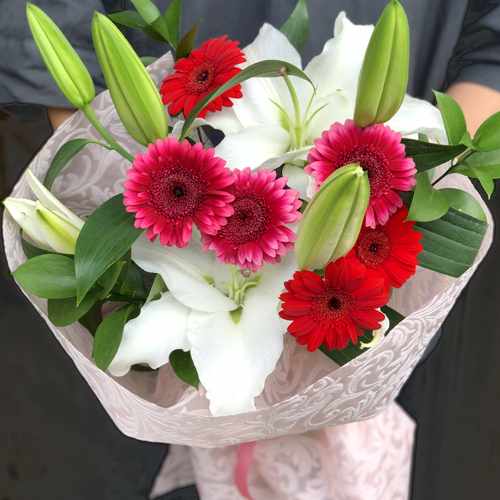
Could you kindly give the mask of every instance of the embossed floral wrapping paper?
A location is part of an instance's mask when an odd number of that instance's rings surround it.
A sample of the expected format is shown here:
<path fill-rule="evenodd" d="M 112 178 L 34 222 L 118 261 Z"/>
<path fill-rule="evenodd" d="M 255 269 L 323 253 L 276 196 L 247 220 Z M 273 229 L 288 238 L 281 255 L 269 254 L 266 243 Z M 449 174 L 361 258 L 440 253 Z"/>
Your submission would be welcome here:
<path fill-rule="evenodd" d="M 77 324 L 57 329 L 46 317 L 46 302 L 33 296 L 28 297 L 46 322 L 119 429 L 126 435 L 142 440 L 204 448 L 230 447 L 223 450 L 194 450 L 197 478 L 205 481 L 205 489 L 201 486 L 202 497 L 213 499 L 238 498 L 227 467 L 234 459 L 234 449 L 231 445 L 288 436 L 264 445 L 256 459 L 265 447 L 271 450 L 265 460 L 278 463 L 294 455 L 293 446 L 316 439 L 328 444 L 328 432 L 321 435 L 321 429 L 377 418 L 359 429 L 358 437 L 377 428 L 389 435 L 399 424 L 403 441 L 413 428 L 394 400 L 491 244 L 493 223 L 488 213 L 489 227 L 476 263 L 457 280 L 419 267 L 415 277 L 394 294 L 390 305 L 407 317 L 374 347 L 341 368 L 319 350 L 312 354 L 287 337 L 284 352 L 273 374 L 268 377 L 264 392 L 256 401 L 257 409 L 250 413 L 219 417 L 211 417 L 204 394 L 180 382 L 167 365 L 154 372 L 133 371 L 118 380 L 97 368 L 91 359 L 92 338 L 83 326 Z M 80 153 L 56 180 L 53 190 L 59 199 L 78 214 L 84 216 L 122 189 L 127 162 L 114 152 L 90 145 Z M 97 133 L 79 111 L 54 134 L 29 166 L 36 176 L 43 177 L 56 151 L 68 139 L 80 137 L 97 138 Z M 131 140 L 118 119 L 108 93 L 104 91 L 92 104 L 102 123 L 132 152 L 139 152 L 139 146 Z M 9 267 L 12 271 L 25 261 L 19 229 L 11 218 L 6 214 L 3 221 L 3 233 Z M 157 83 L 172 69 L 172 57 L 168 54 L 149 67 Z M 318 461 L 314 469 L 304 469 L 309 480 L 329 476 L 318 454 L 305 459 L 310 465 Z M 451 175 L 446 182 L 467 190 L 480 198 L 467 179 Z M 12 196 L 29 198 L 31 193 L 22 178 L 13 191 Z M 293 496 L 293 498 L 334 498 L 324 482 L 316 496 Z M 402 497 L 384 496 L 343 496 L 338 498 L 389 499 Z M 353 435 L 339 427 L 332 430 L 341 439 Z M 217 463 L 224 472 L 221 477 L 210 471 Z M 407 441 L 407 447 L 394 445 L 404 456 L 412 442 Z M 274 498 L 289 498 L 285 486 Z M 406 457 L 400 456 L 391 463 L 395 464 Z M 269 498 L 264 490 L 258 498 Z M 337 444 L 332 449 L 347 449 Z M 369 445 L 360 438 L 358 444 Z M 407 479 L 408 468 L 402 467 Z M 275 487 L 279 489 L 278 473 Z M 310 432 L 307 436 L 293 436 Z M 260 321 L 256 316 L 256 329 Z"/>

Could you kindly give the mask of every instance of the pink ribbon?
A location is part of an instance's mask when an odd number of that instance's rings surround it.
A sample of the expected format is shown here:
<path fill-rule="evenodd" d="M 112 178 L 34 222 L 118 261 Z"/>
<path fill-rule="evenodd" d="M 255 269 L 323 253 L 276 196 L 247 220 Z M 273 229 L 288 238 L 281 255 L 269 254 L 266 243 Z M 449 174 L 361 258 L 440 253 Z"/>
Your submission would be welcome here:
<path fill-rule="evenodd" d="M 234 481 L 238 490 L 243 497 L 249 500 L 253 500 L 249 492 L 249 487 L 248 480 L 250 468 L 253 461 L 256 442 L 241 443 L 238 447 L 236 453 L 236 464 L 234 470 Z"/>

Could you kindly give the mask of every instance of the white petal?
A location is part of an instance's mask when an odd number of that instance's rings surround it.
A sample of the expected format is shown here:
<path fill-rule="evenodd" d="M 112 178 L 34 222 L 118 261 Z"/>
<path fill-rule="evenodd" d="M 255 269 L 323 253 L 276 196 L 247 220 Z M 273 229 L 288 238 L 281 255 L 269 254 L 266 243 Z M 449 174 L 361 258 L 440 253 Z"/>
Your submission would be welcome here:
<path fill-rule="evenodd" d="M 160 274 L 172 295 L 180 302 L 188 307 L 201 311 L 209 312 L 222 311 L 229 311 L 236 308 L 236 304 L 206 280 L 221 280 L 220 274 L 229 267 L 216 263 L 214 255 L 203 251 L 195 240 L 189 247 L 181 249 L 173 247 L 161 246 L 158 241 L 153 243 L 141 236 L 132 247 L 132 259 L 143 269 L 148 272 Z"/>
<path fill-rule="evenodd" d="M 279 297 L 284 281 L 291 276 L 296 267 L 293 256 L 289 256 L 281 265 L 268 266 L 263 270 L 261 283 L 247 294 L 242 315 L 239 323 L 235 324 L 228 313 L 205 314 L 193 312 L 189 318 L 188 337 L 191 347 L 191 354 L 210 403 L 210 409 L 213 415 L 230 415 L 253 410 L 255 406 L 254 400 L 263 390 L 266 378 L 274 369 L 283 349 L 283 335 L 286 329 L 286 323 L 278 315 Z"/>
<path fill-rule="evenodd" d="M 394 130 L 400 132 L 403 136 L 407 136 L 419 133 L 425 134 L 430 138 L 440 143 L 447 143 L 446 135 L 441 115 L 438 109 L 434 106 L 426 101 L 406 95 L 402 105 L 398 113 L 386 124 Z"/>
<path fill-rule="evenodd" d="M 205 123 L 216 129 L 220 130 L 226 134 L 232 134 L 241 131 L 242 125 L 235 113 L 233 107 L 224 107 L 221 111 L 213 112 L 209 112 L 204 120 Z"/>
<path fill-rule="evenodd" d="M 256 168 L 268 160 L 282 155 L 288 150 L 290 141 L 288 133 L 283 129 L 277 126 L 255 126 L 243 130 L 236 134 L 228 134 L 215 149 L 215 155 L 224 159 L 228 164 L 228 168 L 242 168 L 247 167 Z"/>
<path fill-rule="evenodd" d="M 347 17 L 345 12 L 341 12 L 335 21 L 334 38 L 327 41 L 321 54 L 312 59 L 304 70 L 317 87 L 318 96 L 324 96 L 341 89 L 348 93 L 350 99 L 355 100 L 359 75 L 368 43 L 373 31 L 373 25 L 354 25 Z"/>
<path fill-rule="evenodd" d="M 28 168 L 25 175 L 31 190 L 44 207 L 55 212 L 62 217 L 66 219 L 78 229 L 82 228 L 85 222 L 81 219 L 63 204 L 48 190 L 43 185 L 33 174 Z"/>
<path fill-rule="evenodd" d="M 329 129 L 332 124 L 336 122 L 344 123 L 348 118 L 352 118 L 354 111 L 354 101 L 349 98 L 346 92 L 342 91 L 338 91 L 323 97 L 317 98 L 313 101 L 312 112 L 317 111 L 310 123 L 307 130 L 307 138 L 308 142 L 312 143 L 321 136 L 322 132 Z"/>
<path fill-rule="evenodd" d="M 122 341 L 116 354 L 108 369 L 113 376 L 122 376 L 129 372 L 132 365 L 143 363 L 155 369 L 168 362 L 171 352 L 177 349 L 190 350 L 186 332 L 188 316 L 190 310 L 180 303 L 169 293 L 165 293 L 159 300 L 153 301 L 142 307 L 140 315 L 125 324 Z"/>
<path fill-rule="evenodd" d="M 281 155 L 277 157 L 271 158 L 267 160 L 259 166 L 259 168 L 273 170 L 286 163 L 297 159 L 301 159 L 306 160 L 307 154 L 311 148 L 311 146 L 307 146 L 302 148 L 290 151 Z"/>
<path fill-rule="evenodd" d="M 294 189 L 299 192 L 302 199 L 308 199 L 308 194 L 309 188 L 312 181 L 312 177 L 305 173 L 303 168 L 291 165 L 285 165 L 283 169 L 283 175 L 288 178 L 287 184 L 290 188 Z"/>

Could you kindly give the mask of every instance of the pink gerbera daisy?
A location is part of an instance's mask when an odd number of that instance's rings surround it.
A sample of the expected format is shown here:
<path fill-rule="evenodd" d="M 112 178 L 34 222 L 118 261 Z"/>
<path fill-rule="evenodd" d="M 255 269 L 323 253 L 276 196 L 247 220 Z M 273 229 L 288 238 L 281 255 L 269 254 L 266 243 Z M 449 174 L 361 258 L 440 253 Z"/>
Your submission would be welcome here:
<path fill-rule="evenodd" d="M 411 158 L 405 156 L 405 147 L 401 142 L 401 135 L 381 123 L 364 128 L 360 128 L 351 120 L 347 120 L 345 124 L 335 123 L 317 140 L 308 157 L 308 165 L 305 170 L 309 174 L 313 175 L 318 186 L 334 171 L 343 166 L 354 163 L 359 163 L 368 173 L 370 183 L 371 195 L 365 221 L 366 226 L 374 228 L 378 224 L 383 225 L 388 221 L 391 214 L 395 213 L 398 208 L 402 206 L 402 201 L 397 191 L 409 191 L 414 187 L 416 170 L 414 162 Z"/>
<path fill-rule="evenodd" d="M 203 239 L 205 248 L 215 251 L 219 259 L 226 263 L 234 264 L 241 268 L 256 271 L 266 262 L 271 263 L 278 262 L 293 246 L 296 234 L 286 224 L 296 222 L 300 216 L 299 208 L 301 204 L 298 191 L 285 188 L 287 180 L 284 176 L 277 179 L 275 171 L 252 171 L 249 167 L 242 170 L 234 170 L 235 182 L 229 189 L 235 198 L 233 203 L 234 213 L 216 235 L 204 235 Z"/>
<path fill-rule="evenodd" d="M 186 140 L 180 142 L 174 138 L 167 138 L 150 145 L 145 153 L 137 155 L 132 166 L 128 171 L 125 186 L 124 201 L 128 212 L 135 212 L 135 227 L 147 229 L 147 237 L 152 240 L 159 236 L 161 244 L 180 247 L 186 246 L 191 238 L 193 222 L 197 226 L 201 233 L 214 234 L 227 223 L 227 218 L 233 214 L 232 202 L 235 197 L 227 190 L 234 183 L 234 177 L 230 170 L 225 167 L 225 161 L 214 156 L 213 149 L 204 149 L 201 144 L 192 145 Z"/>

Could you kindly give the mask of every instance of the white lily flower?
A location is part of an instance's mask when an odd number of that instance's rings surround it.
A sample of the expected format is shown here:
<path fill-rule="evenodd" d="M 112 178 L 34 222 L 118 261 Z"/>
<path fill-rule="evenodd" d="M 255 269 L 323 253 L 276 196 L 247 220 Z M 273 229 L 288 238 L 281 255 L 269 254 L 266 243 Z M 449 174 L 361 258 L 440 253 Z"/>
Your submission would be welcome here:
<path fill-rule="evenodd" d="M 189 350 L 210 403 L 212 415 L 228 415 L 253 410 L 256 406 L 254 400 L 263 390 L 266 378 L 274 369 L 282 352 L 286 322 L 279 317 L 279 296 L 286 280 L 290 278 L 297 267 L 292 253 L 279 264 L 267 265 L 256 275 L 245 277 L 236 269 L 218 262 L 213 255 L 202 251 L 199 242 L 194 239 L 187 249 L 165 247 L 141 237 L 132 247 L 132 259 L 146 271 L 160 273 L 169 290 L 159 300 L 148 303 L 143 307 L 139 316 L 126 324 L 121 345 L 109 368 L 111 374 L 117 376 L 126 374 L 133 364 L 145 363 L 155 369 L 168 362 L 172 351 L 178 349 Z"/>
<path fill-rule="evenodd" d="M 304 70 L 316 87 L 316 94 L 306 81 L 293 77 L 288 80 L 294 88 L 289 88 L 283 78 L 253 78 L 242 83 L 243 98 L 234 100 L 233 106 L 216 113 L 209 113 L 206 119 L 212 126 L 223 131 L 226 137 L 216 148 L 216 154 L 228 161 L 230 167 L 267 167 L 305 156 L 314 141 L 335 122 L 342 122 L 353 117 L 359 76 L 367 46 L 373 31 L 373 25 L 354 25 L 342 11 L 336 19 L 333 38 L 327 41 L 321 54 L 313 58 Z M 425 101 L 406 96 L 401 109 L 387 125 L 406 136 L 421 132 L 439 141 L 444 140 L 442 119 L 437 109 Z M 302 68 L 300 55 L 283 34 L 269 24 L 264 24 L 255 40 L 244 49 L 248 65 L 266 59 L 281 59 Z M 298 186 L 303 185 L 304 181 L 297 180 Z M 303 169 L 297 168 L 296 174 Z"/>
<path fill-rule="evenodd" d="M 26 173 L 27 181 L 33 193 L 37 197 L 37 201 L 9 197 L 3 202 L 6 209 L 23 231 L 23 235 L 36 246 L 45 250 L 66 254 L 74 254 L 76 242 L 80 231 L 84 224 L 83 220 L 66 207 L 34 176 L 29 169 Z"/>

